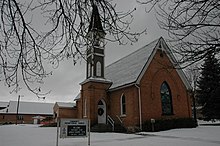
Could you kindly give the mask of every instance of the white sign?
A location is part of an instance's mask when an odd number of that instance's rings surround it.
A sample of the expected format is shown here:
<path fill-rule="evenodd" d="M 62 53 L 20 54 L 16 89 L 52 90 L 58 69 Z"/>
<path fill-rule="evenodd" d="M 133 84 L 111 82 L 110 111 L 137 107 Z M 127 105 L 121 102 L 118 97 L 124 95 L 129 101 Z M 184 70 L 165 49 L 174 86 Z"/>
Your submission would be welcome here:
<path fill-rule="evenodd" d="M 70 138 L 83 137 L 87 137 L 88 135 L 88 120 L 86 119 L 61 119 L 60 124 L 60 138 Z"/>

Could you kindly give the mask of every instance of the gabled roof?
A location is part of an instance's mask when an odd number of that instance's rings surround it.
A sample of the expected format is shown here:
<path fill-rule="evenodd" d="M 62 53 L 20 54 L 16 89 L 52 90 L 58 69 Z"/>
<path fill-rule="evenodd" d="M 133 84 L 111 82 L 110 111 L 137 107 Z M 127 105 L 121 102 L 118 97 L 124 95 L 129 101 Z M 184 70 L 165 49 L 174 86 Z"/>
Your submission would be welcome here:
<path fill-rule="evenodd" d="M 53 113 L 53 109 L 54 103 L 47 103 L 31 102 L 26 102 L 20 101 L 19 104 L 19 108 L 18 113 L 23 114 L 37 114 L 52 115 Z M 19 102 L 15 101 L 10 101 L 7 110 L 2 111 L 1 113 L 3 113 L 16 114 L 17 110 L 17 103 Z"/>
<path fill-rule="evenodd" d="M 156 52 L 159 48 L 166 52 L 171 62 L 176 66 L 177 62 L 173 54 L 167 45 L 162 37 L 158 39 L 143 47 L 138 50 L 119 60 L 113 63 L 105 68 L 105 78 L 106 78 L 112 81 L 112 85 L 109 90 L 113 90 L 121 87 L 128 86 L 134 84 L 139 84 L 139 83 L 141 79 L 148 67 Z M 185 75 L 181 69 L 177 69 L 177 71 L 180 77 L 185 85 L 187 89 L 190 89 L 191 87 L 187 80 Z"/>

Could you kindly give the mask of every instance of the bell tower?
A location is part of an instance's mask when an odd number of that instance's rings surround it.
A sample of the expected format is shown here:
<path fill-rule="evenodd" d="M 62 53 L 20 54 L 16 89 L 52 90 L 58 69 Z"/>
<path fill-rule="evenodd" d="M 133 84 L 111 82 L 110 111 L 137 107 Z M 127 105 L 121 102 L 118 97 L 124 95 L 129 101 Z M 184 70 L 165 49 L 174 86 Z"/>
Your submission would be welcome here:
<path fill-rule="evenodd" d="M 101 21 L 97 6 L 95 5 L 93 5 L 93 7 L 90 24 L 89 27 L 87 37 L 88 41 L 87 56 L 87 60 L 86 77 L 87 79 L 92 78 L 104 78 L 104 56 L 105 56 L 104 52 L 104 48 L 105 42 L 104 43 L 106 33 L 104 32 Z"/>
<path fill-rule="evenodd" d="M 102 123 L 102 124 L 106 124 L 106 118 L 108 113 L 107 109 L 108 105 L 108 98 L 107 91 L 111 85 L 113 83 L 105 78 L 104 75 L 104 58 L 105 56 L 104 51 L 105 41 L 104 43 L 106 33 L 104 32 L 101 21 L 99 12 L 98 11 L 98 7 L 94 4 L 92 8 L 92 13 L 89 25 L 87 36 L 87 49 L 86 56 L 87 60 L 86 69 L 86 78 L 81 84 L 81 96 L 79 100 L 78 101 L 78 107 L 79 118 L 86 118 L 90 119 L 91 123 L 91 125 Z"/>

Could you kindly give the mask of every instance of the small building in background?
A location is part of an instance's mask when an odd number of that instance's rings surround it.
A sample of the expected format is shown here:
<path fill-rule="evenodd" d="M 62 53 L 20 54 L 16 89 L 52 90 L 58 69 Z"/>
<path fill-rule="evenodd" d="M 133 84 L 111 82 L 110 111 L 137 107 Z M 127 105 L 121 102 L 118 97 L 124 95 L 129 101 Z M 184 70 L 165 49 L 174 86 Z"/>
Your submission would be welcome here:
<path fill-rule="evenodd" d="M 72 102 L 56 102 L 53 108 L 54 114 L 54 118 L 57 123 L 57 119 L 64 118 L 77 118 L 76 113 L 77 113 L 76 109 L 75 105 L 76 107 L 76 104 Z"/>
<path fill-rule="evenodd" d="M 54 103 L 48 103 L 30 102 L 26 102 L 20 101 L 18 106 L 18 102 L 16 101 L 10 101 L 9 103 L 8 101 L 6 108 L 5 106 L 6 102 L 4 105 L 5 108 L 0 109 L 0 124 L 10 123 L 25 124 L 33 124 L 36 119 L 36 117 L 40 117 L 42 118 L 37 118 L 38 120 L 37 124 L 38 123 L 44 119 L 52 119 L 53 115 L 53 109 Z"/>

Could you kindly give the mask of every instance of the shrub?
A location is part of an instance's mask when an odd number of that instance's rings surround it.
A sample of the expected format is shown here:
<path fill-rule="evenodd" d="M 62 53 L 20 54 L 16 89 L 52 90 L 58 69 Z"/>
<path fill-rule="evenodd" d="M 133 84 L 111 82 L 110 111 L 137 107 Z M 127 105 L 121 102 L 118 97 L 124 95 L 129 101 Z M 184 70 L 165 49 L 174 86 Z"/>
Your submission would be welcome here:
<path fill-rule="evenodd" d="M 179 118 L 177 119 L 160 119 L 156 120 L 153 126 L 154 126 L 154 131 L 160 131 L 172 129 L 179 128 L 192 128 L 197 126 L 193 119 L 191 118 Z M 152 125 L 150 119 L 149 121 L 145 121 L 142 127 L 143 127 L 143 131 L 153 131 Z"/>

